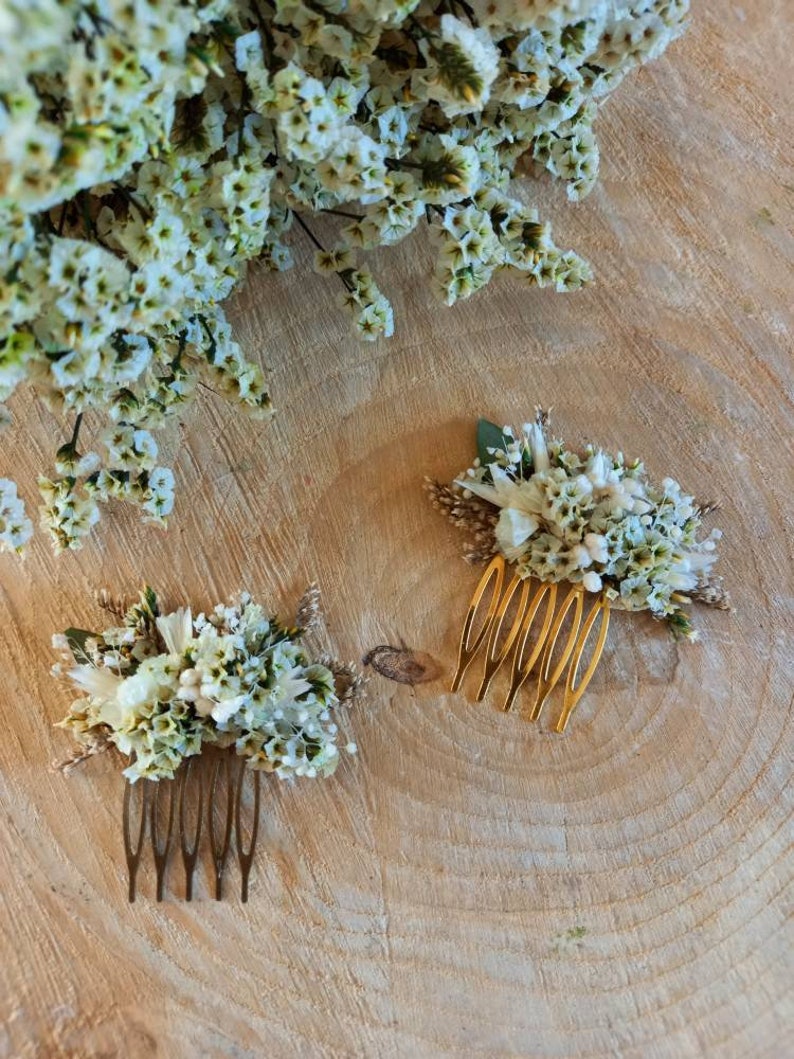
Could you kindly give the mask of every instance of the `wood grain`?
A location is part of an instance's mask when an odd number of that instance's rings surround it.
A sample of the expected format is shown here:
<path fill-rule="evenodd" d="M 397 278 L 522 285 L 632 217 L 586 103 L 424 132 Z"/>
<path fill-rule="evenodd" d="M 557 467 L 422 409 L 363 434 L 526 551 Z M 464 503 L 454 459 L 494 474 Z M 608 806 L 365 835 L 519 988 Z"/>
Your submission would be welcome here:
<path fill-rule="evenodd" d="M 118 508 L 89 548 L 54 562 L 41 538 L 23 565 L 0 559 L 4 738 L 0 746 L 4 838 L 0 852 L 3 1010 L 0 1054 L 25 1059 L 124 1057 L 554 1057 L 643 1059 L 792 1056 L 792 900 L 791 341 L 792 101 L 784 3 L 697 4 L 692 30 L 668 55 L 627 82 L 599 119 L 604 169 L 599 189 L 578 208 L 544 185 L 540 203 L 556 222 L 556 237 L 590 256 L 600 281 L 589 291 L 563 298 L 505 282 L 452 311 L 440 310 L 427 289 L 428 248 L 421 238 L 381 257 L 399 325 L 395 339 L 372 347 L 351 340 L 332 285 L 303 268 L 284 277 L 255 272 L 234 306 L 237 334 L 268 370 L 279 417 L 259 426 L 209 394 L 168 442 L 181 484 L 173 529 L 165 536 Z M 375 645 L 404 643 L 435 658 L 445 676 L 413 688 L 372 675 L 369 701 L 345 721 L 361 752 L 328 783 L 266 786 L 266 809 L 249 905 L 209 900 L 209 875 L 199 882 L 199 902 L 127 903 L 120 836 L 121 781 L 111 761 L 98 760 L 68 780 L 47 770 L 68 742 L 51 724 L 66 710 L 67 695 L 49 676 L 51 632 L 98 621 L 92 591 L 134 589 L 145 577 L 171 602 L 212 602 L 243 586 L 285 608 L 313 577 L 322 584 L 332 635 L 342 656 L 359 658 Z M 561 434 L 643 455 L 655 474 L 676 473 L 697 494 L 724 498 L 722 571 L 733 590 L 736 614 L 700 612 L 703 644 L 678 648 L 652 623 L 617 614 L 602 664 L 564 739 L 443 690 L 454 666 L 456 639 L 477 574 L 458 559 L 460 540 L 422 499 L 422 476 L 447 478 L 468 464 L 475 416 L 519 420 L 537 402 L 553 406 Z M 62 425 L 23 397 L 0 469 L 15 471 L 29 500 Z M 150 865 L 139 880 L 144 896 L 153 892 Z M 304 267 L 312 248 L 295 244 Z"/>

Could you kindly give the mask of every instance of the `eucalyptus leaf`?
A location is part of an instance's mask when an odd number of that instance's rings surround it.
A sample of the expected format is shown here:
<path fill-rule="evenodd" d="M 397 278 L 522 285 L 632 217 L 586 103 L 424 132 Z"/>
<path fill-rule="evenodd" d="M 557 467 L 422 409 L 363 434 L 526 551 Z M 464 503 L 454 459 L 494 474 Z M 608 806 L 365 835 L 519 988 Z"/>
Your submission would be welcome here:
<path fill-rule="evenodd" d="M 81 662 L 85 661 L 87 654 L 85 645 L 88 638 L 98 638 L 98 634 L 87 630 L 70 627 L 65 630 L 64 635 L 66 636 L 69 646 L 76 661 Z"/>
<path fill-rule="evenodd" d="M 150 586 L 146 584 L 141 595 L 141 601 L 142 605 L 152 618 L 156 618 L 159 614 L 159 607 L 156 594 Z"/>
<path fill-rule="evenodd" d="M 506 450 L 509 440 L 505 436 L 502 428 L 484 418 L 479 418 L 477 426 L 477 452 L 482 466 L 493 462 L 494 456 L 487 450 L 492 449 Z"/>

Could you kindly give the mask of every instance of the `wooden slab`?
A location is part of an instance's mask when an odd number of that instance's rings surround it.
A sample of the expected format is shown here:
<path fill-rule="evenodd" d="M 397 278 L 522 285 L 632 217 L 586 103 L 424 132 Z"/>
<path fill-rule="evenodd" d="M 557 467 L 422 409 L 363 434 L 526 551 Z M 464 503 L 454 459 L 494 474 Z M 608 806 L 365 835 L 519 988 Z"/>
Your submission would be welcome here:
<path fill-rule="evenodd" d="M 331 282 L 301 270 L 279 277 L 255 272 L 233 308 L 238 336 L 267 368 L 279 414 L 271 426 L 255 425 L 211 393 L 167 441 L 180 481 L 176 517 L 168 535 L 140 525 L 133 512 L 113 511 L 90 548 L 54 561 L 41 537 L 23 565 L 0 559 L 3 843 L 0 852 L 3 1012 L 0 1053 L 15 1059 L 197 1057 L 611 1057 L 647 1059 L 792 1055 L 791 782 L 792 212 L 790 46 L 783 1 L 698 5 L 692 30 L 664 59 L 628 80 L 600 117 L 603 181 L 584 205 L 569 208 L 560 189 L 544 186 L 539 196 L 560 241 L 590 256 L 599 285 L 566 298 L 505 281 L 449 312 L 429 295 L 427 244 L 421 238 L 380 257 L 382 283 L 394 297 L 398 331 L 393 341 L 369 347 L 351 339 Z M 329 783 L 266 786 L 266 813 L 250 903 L 210 901 L 208 874 L 199 881 L 199 903 L 152 902 L 153 871 L 142 873 L 140 901 L 128 908 L 119 826 L 122 782 L 110 760 L 99 760 L 68 780 L 47 769 L 69 749 L 67 737 L 53 728 L 69 696 L 48 674 L 52 631 L 98 622 L 94 589 L 132 590 L 146 578 L 171 602 L 213 602 L 244 586 L 278 606 L 292 605 L 309 579 L 321 581 L 334 642 L 346 658 L 401 639 L 435 658 L 444 676 L 415 690 L 373 675 L 369 701 L 344 722 L 361 750 Z M 723 572 L 733 591 L 736 614 L 699 613 L 703 644 L 678 647 L 653 623 L 618 614 L 601 667 L 564 738 L 445 692 L 461 623 L 477 574 L 458 559 L 460 540 L 422 498 L 423 475 L 450 477 L 469 463 L 476 416 L 519 421 L 538 403 L 555 406 L 555 425 L 570 441 L 594 440 L 644 457 L 655 475 L 673 473 L 698 495 L 722 497 Z M 15 471 L 30 502 L 63 425 L 25 397 L 14 404 L 19 424 L 5 441 L 0 472 Z M 304 267 L 312 248 L 295 244 Z"/>

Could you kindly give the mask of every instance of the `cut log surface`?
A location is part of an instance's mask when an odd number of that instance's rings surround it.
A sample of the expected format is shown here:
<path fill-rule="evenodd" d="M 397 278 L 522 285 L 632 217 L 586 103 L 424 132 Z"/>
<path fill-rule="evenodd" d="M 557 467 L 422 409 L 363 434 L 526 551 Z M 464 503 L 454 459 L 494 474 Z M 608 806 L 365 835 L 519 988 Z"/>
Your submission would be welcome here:
<path fill-rule="evenodd" d="M 554 224 L 555 238 L 591 259 L 598 282 L 582 293 L 560 296 L 505 279 L 450 311 L 434 302 L 428 277 L 432 258 L 424 235 L 376 256 L 373 269 L 394 301 L 397 334 L 372 346 L 352 338 L 332 280 L 311 274 L 312 247 L 295 231 L 296 270 L 279 276 L 255 268 L 230 309 L 238 338 L 267 371 L 278 416 L 262 425 L 206 390 L 183 424 L 162 435 L 180 490 L 170 531 L 164 534 L 117 506 L 84 550 L 54 560 L 41 533 L 24 561 L 0 558 L 2 845 L 1 1054 L 15 1059 L 196 1057 L 420 1059 L 518 1056 L 569 1059 L 783 1058 L 792 1052 L 792 492 L 792 102 L 786 4 L 697 4 L 691 30 L 663 59 L 627 79 L 599 117 L 602 177 L 591 197 L 574 208 L 546 181 L 524 187 Z M 70 751 L 67 734 L 52 727 L 68 708 L 69 692 L 50 675 L 52 632 L 102 623 L 94 591 L 132 592 L 147 580 L 168 604 L 210 605 L 243 587 L 287 615 L 310 580 L 320 582 L 334 648 L 347 660 L 384 646 L 416 651 L 429 680 L 402 682 L 371 668 L 367 700 L 343 717 L 344 736 L 360 746 L 328 782 L 264 783 L 262 824 L 249 902 L 212 900 L 210 866 L 198 871 L 194 903 L 181 901 L 181 865 L 172 864 L 165 902 L 156 904 L 151 857 L 141 866 L 136 904 L 128 906 L 118 762 L 106 755 L 65 778 L 49 766 Z M 461 625 L 480 571 L 462 562 L 460 537 L 425 501 L 423 476 L 448 480 L 471 462 L 476 417 L 521 424 L 536 404 L 554 407 L 553 426 L 569 443 L 595 442 L 644 458 L 653 477 L 672 475 L 700 498 L 724 501 L 713 522 L 724 530 L 721 566 L 736 612 L 697 611 L 702 642 L 679 646 L 653 621 L 616 612 L 601 665 L 565 734 L 473 701 L 474 673 L 460 695 L 448 693 Z M 66 424 L 22 394 L 3 444 L 0 472 L 16 478 L 29 505 Z M 317 229 L 332 240 L 333 220 Z"/>

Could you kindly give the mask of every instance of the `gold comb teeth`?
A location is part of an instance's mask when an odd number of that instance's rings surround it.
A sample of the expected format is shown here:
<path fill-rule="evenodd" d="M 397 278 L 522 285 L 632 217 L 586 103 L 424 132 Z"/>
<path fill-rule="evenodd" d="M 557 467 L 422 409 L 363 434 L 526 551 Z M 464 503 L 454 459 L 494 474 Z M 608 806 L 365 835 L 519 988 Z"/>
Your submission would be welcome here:
<path fill-rule="evenodd" d="M 585 589 L 580 585 L 572 585 L 557 609 L 558 585 L 542 581 L 532 594 L 529 581 L 516 574 L 502 592 L 506 566 L 504 556 L 496 555 L 485 570 L 472 596 L 461 636 L 458 665 L 451 686 L 452 691 L 458 690 L 469 667 L 486 642 L 485 663 L 476 701 L 482 701 L 497 673 L 512 655 L 511 682 L 502 710 L 512 710 L 518 694 L 534 671 L 538 671 L 536 695 L 527 719 L 538 721 L 545 704 L 565 675 L 563 706 L 553 730 L 561 734 L 591 680 L 600 661 L 608 632 L 610 611 L 608 598 L 601 592 L 585 616 Z M 600 626 L 591 659 L 577 684 L 583 653 L 600 617 Z M 481 629 L 471 643 L 471 635 L 489 585 L 493 581 L 494 586 Z M 520 588 L 520 594 L 514 616 L 506 636 L 502 635 L 505 618 Z M 559 646 L 562 629 L 569 615 L 572 620 L 563 644 Z M 543 617 L 536 635 L 532 635 L 541 613 Z"/>
<path fill-rule="evenodd" d="M 177 772 L 174 780 L 127 782 L 124 790 L 122 821 L 124 845 L 128 872 L 128 901 L 135 902 L 137 894 L 137 880 L 146 845 L 147 829 L 155 870 L 155 895 L 158 902 L 165 899 L 168 868 L 174 842 L 174 827 L 176 823 L 185 879 L 184 900 L 193 901 L 194 879 L 201 853 L 206 807 L 209 856 L 215 899 L 220 901 L 234 837 L 240 871 L 242 903 L 248 901 L 249 883 L 257 845 L 261 804 L 261 779 L 259 771 L 238 767 L 234 752 L 226 752 L 216 757 L 210 770 L 198 759 L 187 759 Z M 251 812 L 245 809 L 246 776 L 250 770 L 253 792 Z M 244 817 L 247 817 L 248 836 L 246 849 Z"/>
<path fill-rule="evenodd" d="M 518 693 L 530 676 L 543 649 L 544 644 L 553 620 L 557 594 L 557 585 L 552 583 L 541 583 L 541 587 L 529 601 L 525 609 L 513 660 L 510 689 L 503 706 L 504 712 L 511 709 Z M 533 642 L 531 638 L 532 628 L 545 598 L 546 607 L 540 633 Z M 527 647 L 531 644 L 531 650 L 526 657 Z"/>
<path fill-rule="evenodd" d="M 504 578 L 505 564 L 501 556 L 495 556 L 486 569 L 474 593 L 464 625 L 460 643 L 458 665 L 451 686 L 452 692 L 457 691 L 468 668 L 482 645 L 499 608 L 499 601 Z M 475 617 L 489 584 L 493 578 L 495 582 L 484 625 L 471 644 L 470 640 Z"/>
<path fill-rule="evenodd" d="M 509 655 L 520 633 L 524 611 L 528 603 L 530 587 L 529 582 L 515 575 L 507 586 L 491 622 L 487 643 L 485 668 L 482 680 L 475 701 L 483 701 L 493 678 Z M 507 613 L 519 587 L 521 591 L 520 599 L 514 619 L 506 638 L 501 642 L 502 627 Z"/>

